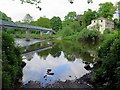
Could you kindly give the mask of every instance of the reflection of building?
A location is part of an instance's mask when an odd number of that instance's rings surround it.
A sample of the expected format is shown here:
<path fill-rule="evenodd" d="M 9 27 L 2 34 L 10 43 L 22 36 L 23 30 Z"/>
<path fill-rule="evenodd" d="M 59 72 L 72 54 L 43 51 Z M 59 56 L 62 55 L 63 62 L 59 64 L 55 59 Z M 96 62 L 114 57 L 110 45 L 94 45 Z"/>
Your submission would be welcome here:
<path fill-rule="evenodd" d="M 97 29 L 102 33 L 103 33 L 105 29 L 110 29 L 110 30 L 114 29 L 114 23 L 112 21 L 105 18 L 100 18 L 92 20 L 91 24 L 88 26 L 86 27 L 89 29 Z"/>

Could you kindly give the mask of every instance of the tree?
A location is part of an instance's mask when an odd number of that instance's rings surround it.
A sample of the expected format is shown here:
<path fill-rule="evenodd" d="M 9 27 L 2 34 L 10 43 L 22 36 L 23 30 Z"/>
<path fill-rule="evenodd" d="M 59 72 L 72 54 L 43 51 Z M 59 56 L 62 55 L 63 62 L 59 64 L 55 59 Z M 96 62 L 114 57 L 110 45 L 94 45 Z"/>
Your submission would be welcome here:
<path fill-rule="evenodd" d="M 36 8 L 38 8 L 41 12 L 42 8 L 38 5 L 41 3 L 41 0 L 20 0 L 22 4 L 24 3 L 28 3 L 36 6 Z M 87 0 L 88 4 L 90 3 L 94 3 L 93 2 L 92 0 Z M 73 1 L 75 0 L 68 0 L 72 5 L 73 3 Z"/>
<path fill-rule="evenodd" d="M 23 78 L 22 77 L 22 66 L 21 68 L 22 64 L 22 58 L 20 49 L 17 45 L 16 47 L 14 40 L 10 35 L 3 31 L 2 34 L 2 88 L 11 88 L 15 86 L 17 86 L 17 79 Z"/>
<path fill-rule="evenodd" d="M 62 22 L 60 18 L 61 17 L 58 17 L 54 16 L 50 21 L 51 25 L 53 30 L 57 31 L 61 29 L 62 29 Z"/>
<path fill-rule="evenodd" d="M 26 14 L 23 20 L 25 24 L 26 23 L 31 23 L 29 22 L 33 21 L 33 18 L 30 14 Z"/>
<path fill-rule="evenodd" d="M 102 63 L 98 65 L 100 66 L 95 68 L 97 69 L 94 70 L 93 79 L 94 80 L 96 81 L 94 82 L 102 86 L 107 87 L 108 87 L 109 90 L 112 90 L 114 88 L 117 90 L 119 90 L 120 88 L 120 38 L 118 34 L 111 34 L 107 39 L 103 41 L 103 43 L 100 47 L 98 51 L 98 55 L 99 61 L 100 59 Z"/>
<path fill-rule="evenodd" d="M 98 17 L 98 13 L 95 11 L 90 10 L 92 9 L 88 9 L 88 11 L 85 11 L 83 16 L 82 17 L 82 28 L 86 28 L 86 26 L 88 26 L 91 22 L 91 20 L 96 19 Z"/>
<path fill-rule="evenodd" d="M 9 17 L 4 13 L 0 11 L 0 19 L 3 20 L 7 21 L 11 21 L 11 18 Z"/>
<path fill-rule="evenodd" d="M 111 2 L 106 2 L 104 3 L 99 4 L 100 7 L 98 11 L 100 17 L 109 18 L 107 19 L 112 19 L 113 15 L 113 13 L 114 15 L 117 8 L 118 7 L 114 6 Z"/>
<path fill-rule="evenodd" d="M 75 11 L 71 12 L 70 12 L 64 17 L 65 19 L 65 21 L 73 21 L 77 19 L 77 15 Z"/>
<path fill-rule="evenodd" d="M 51 28 L 50 20 L 48 18 L 44 17 L 40 17 L 37 21 L 32 21 L 30 24 L 37 26 L 39 26 L 47 28 Z"/>
<path fill-rule="evenodd" d="M 80 32 L 81 27 L 80 26 L 79 21 L 74 21 L 69 23 L 69 27 L 71 27 L 71 29 L 75 32 L 73 33 Z"/>
<path fill-rule="evenodd" d="M 19 0 L 23 3 L 28 3 L 37 5 L 37 4 L 41 3 L 41 0 Z M 93 3 L 93 0 L 87 0 L 88 4 L 91 3 Z M 72 5 L 73 3 L 73 1 L 75 0 L 68 0 Z"/>

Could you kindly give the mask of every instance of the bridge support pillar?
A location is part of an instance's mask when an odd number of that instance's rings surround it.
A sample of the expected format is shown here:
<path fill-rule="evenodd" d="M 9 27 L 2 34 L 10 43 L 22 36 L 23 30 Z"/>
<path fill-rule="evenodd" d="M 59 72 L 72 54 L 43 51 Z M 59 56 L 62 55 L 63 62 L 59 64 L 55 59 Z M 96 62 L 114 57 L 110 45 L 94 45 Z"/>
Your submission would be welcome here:
<path fill-rule="evenodd" d="M 30 41 L 30 31 L 28 30 L 26 30 L 26 41 Z"/>
<path fill-rule="evenodd" d="M 44 45 L 42 41 L 40 44 L 40 48 L 42 48 Z"/>
<path fill-rule="evenodd" d="M 44 38 L 44 36 L 43 31 L 40 31 L 40 40 L 43 40 Z"/>
<path fill-rule="evenodd" d="M 3 27 L 4 26 L 0 25 L 0 43 L 2 39 L 2 33 Z"/>
<path fill-rule="evenodd" d="M 4 30 L 3 29 L 3 26 L 0 25 L 0 31 Z"/>

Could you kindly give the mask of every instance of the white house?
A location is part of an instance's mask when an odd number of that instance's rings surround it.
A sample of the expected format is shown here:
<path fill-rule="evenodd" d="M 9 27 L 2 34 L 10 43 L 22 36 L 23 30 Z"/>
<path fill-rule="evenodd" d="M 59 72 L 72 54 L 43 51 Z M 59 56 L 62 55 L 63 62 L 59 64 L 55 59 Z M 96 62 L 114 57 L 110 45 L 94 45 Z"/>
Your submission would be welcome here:
<path fill-rule="evenodd" d="M 112 21 L 105 18 L 100 18 L 92 20 L 90 25 L 87 26 L 88 29 L 98 29 L 103 35 L 104 30 L 107 29 L 113 30 L 114 28 L 114 22 L 112 22 Z"/>

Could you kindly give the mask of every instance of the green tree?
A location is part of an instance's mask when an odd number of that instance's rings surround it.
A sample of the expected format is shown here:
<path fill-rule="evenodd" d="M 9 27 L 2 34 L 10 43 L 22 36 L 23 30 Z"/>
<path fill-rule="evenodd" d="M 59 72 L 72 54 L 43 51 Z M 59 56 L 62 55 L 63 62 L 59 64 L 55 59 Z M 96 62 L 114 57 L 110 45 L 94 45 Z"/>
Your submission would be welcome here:
<path fill-rule="evenodd" d="M 17 86 L 17 84 L 16 84 L 18 79 L 22 78 L 22 66 L 21 68 L 22 64 L 22 60 L 20 48 L 15 45 L 14 40 L 10 35 L 3 31 L 2 36 L 2 88 L 11 88 Z"/>
<path fill-rule="evenodd" d="M 86 28 L 86 26 L 88 26 L 91 22 L 91 20 L 96 19 L 98 17 L 98 13 L 95 11 L 90 10 L 92 9 L 88 9 L 88 11 L 85 11 L 83 16 L 82 17 L 82 28 Z"/>
<path fill-rule="evenodd" d="M 3 20 L 7 21 L 11 21 L 11 18 L 9 17 L 4 13 L 0 11 L 0 19 Z"/>
<path fill-rule="evenodd" d="M 116 17 L 114 20 L 114 24 L 115 30 L 119 30 L 120 28 L 120 22 Z"/>
<path fill-rule="evenodd" d="M 64 28 L 58 32 L 62 35 L 60 36 L 63 36 L 64 37 L 72 35 L 74 33 L 71 27 L 67 26 L 66 27 L 62 27 Z"/>
<path fill-rule="evenodd" d="M 65 21 L 69 20 L 67 21 L 73 21 L 77 19 L 77 15 L 75 11 L 71 12 L 70 12 L 64 17 L 65 19 Z"/>
<path fill-rule="evenodd" d="M 62 29 L 62 22 L 60 18 L 61 17 L 58 17 L 54 16 L 50 21 L 51 25 L 53 30 L 57 31 L 61 29 Z"/>
<path fill-rule="evenodd" d="M 81 28 L 79 22 L 80 21 L 72 21 L 74 22 L 70 22 L 69 25 L 73 31 L 74 33 L 79 32 L 80 32 Z"/>
<path fill-rule="evenodd" d="M 79 34 L 77 38 L 77 40 L 88 41 L 98 41 L 96 40 L 100 39 L 100 32 L 96 30 L 92 29 L 94 30 L 84 29 L 79 33 Z"/>
<path fill-rule="evenodd" d="M 30 14 L 26 14 L 23 20 L 25 22 L 23 23 L 28 23 L 29 24 L 32 20 L 33 22 L 33 18 Z"/>
<path fill-rule="evenodd" d="M 28 3 L 37 5 L 37 4 L 41 3 L 41 0 L 19 0 L 23 3 Z M 87 0 L 88 4 L 91 3 L 93 3 L 93 0 Z M 74 0 L 67 0 L 72 4 Z"/>
<path fill-rule="evenodd" d="M 32 21 L 30 24 L 32 25 L 39 26 L 47 28 L 51 28 L 50 20 L 49 19 L 44 17 L 40 17 L 37 21 Z"/>
<path fill-rule="evenodd" d="M 95 82 L 96 83 L 99 85 L 109 88 L 113 88 L 117 90 L 119 90 L 120 88 L 120 38 L 118 34 L 112 34 L 110 37 L 105 40 L 104 41 L 102 45 L 99 49 L 98 54 L 99 60 L 103 61 L 102 62 L 94 71 L 95 71 L 93 75 L 93 79 Z"/>
<path fill-rule="evenodd" d="M 114 15 L 117 8 L 118 7 L 114 6 L 111 2 L 106 2 L 104 3 L 99 4 L 100 7 L 98 11 L 100 17 L 109 18 L 107 19 L 112 19 L 113 15 L 113 13 Z"/>

